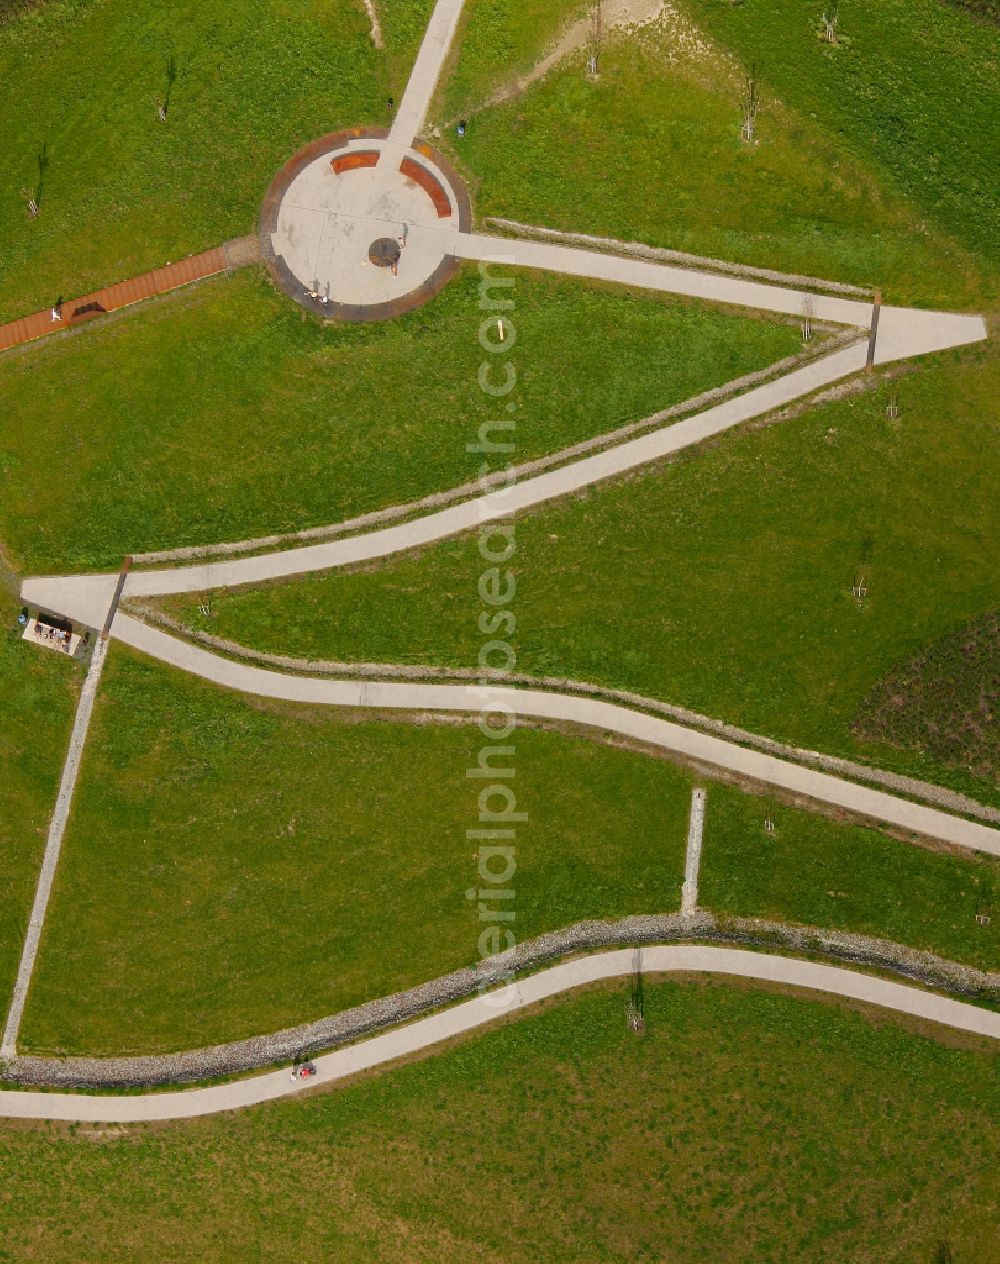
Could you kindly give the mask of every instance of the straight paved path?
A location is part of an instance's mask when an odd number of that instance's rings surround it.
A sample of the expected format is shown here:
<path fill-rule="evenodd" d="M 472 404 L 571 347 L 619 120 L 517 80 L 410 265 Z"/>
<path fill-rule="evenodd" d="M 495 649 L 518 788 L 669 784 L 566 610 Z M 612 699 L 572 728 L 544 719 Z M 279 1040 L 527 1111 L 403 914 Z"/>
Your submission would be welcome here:
<path fill-rule="evenodd" d="M 182 593 L 256 583 L 383 558 L 479 527 L 483 522 L 502 519 L 614 477 L 680 451 L 798 399 L 864 368 L 865 344 L 860 341 L 697 414 L 585 458 L 408 522 L 342 539 L 231 560 L 155 570 L 132 571 L 126 585 L 125 598 Z M 23 582 L 22 598 L 85 623 L 93 624 L 94 612 L 106 610 L 115 579 L 114 575 L 37 577 Z"/>
<path fill-rule="evenodd" d="M 184 286 L 194 281 L 226 271 L 229 264 L 224 248 L 220 247 L 193 256 L 78 298 L 64 301 L 60 320 L 54 321 L 50 309 L 0 325 L 0 351 L 52 333 L 71 328 L 102 315 Z"/>
<path fill-rule="evenodd" d="M 175 667 L 236 691 L 289 701 L 360 708 L 471 714 L 501 708 L 520 716 L 557 723 L 582 725 L 619 736 L 901 829 L 961 847 L 1000 855 L 1000 830 L 765 754 L 641 711 L 588 697 L 543 690 L 471 685 L 328 679 L 287 674 L 227 659 L 118 612 L 111 633 L 129 645 Z"/>
<path fill-rule="evenodd" d="M 329 1084 L 428 1049 L 450 1039 L 492 1024 L 500 1017 L 513 1014 L 550 997 L 602 980 L 632 975 L 636 961 L 633 949 L 598 953 L 568 961 L 389 1032 L 315 1059 L 317 1077 L 306 1082 L 292 1081 L 286 1069 L 222 1085 L 183 1091 L 120 1096 L 10 1091 L 0 1092 L 0 1117 L 122 1123 L 198 1117 L 291 1096 L 318 1084 Z M 653 945 L 642 949 L 643 970 L 647 975 L 676 972 L 713 974 L 753 979 L 844 997 L 979 1035 L 1000 1039 L 1000 1014 L 902 984 L 839 967 L 738 949 L 687 945 Z"/>
<path fill-rule="evenodd" d="M 438 0 L 428 25 L 389 136 L 390 143 L 405 149 L 411 147 L 423 128 L 432 99 L 457 28 L 465 0 Z"/>
<path fill-rule="evenodd" d="M 704 826 L 706 793 L 703 788 L 697 787 L 692 790 L 692 795 L 685 861 L 685 876 L 682 888 L 681 913 L 685 915 L 693 914 L 697 910 L 699 876 Z"/>
<path fill-rule="evenodd" d="M 491 260 L 513 267 L 532 268 L 792 316 L 801 316 L 808 301 L 813 319 L 869 329 L 874 305 L 856 300 L 651 261 L 536 240 L 492 237 L 476 233 L 446 236 L 440 233 L 442 250 L 469 260 Z M 986 339 L 987 331 L 981 316 L 882 306 L 875 363 L 882 363 Z"/>
<path fill-rule="evenodd" d="M 97 640 L 79 701 L 54 811 L 51 821 L 27 931 L 0 1048 L 0 1057 L 8 1058 L 15 1055 L 20 1025 L 40 942 L 42 930 L 77 780 L 93 708 L 109 643 L 102 637 Z"/>

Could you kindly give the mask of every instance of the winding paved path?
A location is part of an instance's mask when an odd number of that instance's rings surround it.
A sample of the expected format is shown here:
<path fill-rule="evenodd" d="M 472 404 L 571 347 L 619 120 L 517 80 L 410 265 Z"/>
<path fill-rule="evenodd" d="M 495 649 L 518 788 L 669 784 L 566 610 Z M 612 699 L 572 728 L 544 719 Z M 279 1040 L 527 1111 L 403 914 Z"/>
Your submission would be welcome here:
<path fill-rule="evenodd" d="M 119 614 L 112 625 L 112 634 L 159 659 L 225 686 L 267 696 L 346 706 L 478 713 L 488 702 L 508 704 L 514 711 L 548 721 L 577 723 L 604 729 L 727 771 L 931 838 L 1000 855 L 1000 831 L 772 757 L 616 704 L 537 690 L 484 690 L 473 686 L 318 680 L 291 676 L 234 663 Z M 522 481 L 404 523 L 312 545 L 184 567 L 133 571 L 126 582 L 125 597 L 146 597 L 257 583 L 386 557 L 500 520 L 655 461 L 790 403 L 859 371 L 865 365 L 866 345 L 860 340 L 683 420 Z M 672 266 L 535 242 L 511 242 L 467 236 L 472 257 L 485 257 L 496 247 L 513 247 L 512 261 L 733 302 L 744 302 L 787 313 L 798 310 L 802 292 L 757 282 L 690 272 Z M 885 308 L 882 319 L 879 358 L 886 360 L 985 338 L 982 318 Z M 113 575 L 38 577 L 23 584 L 22 598 L 82 623 L 99 626 L 109 607 L 118 577 Z M 861 329 L 870 318 L 869 304 L 822 294 L 814 299 L 816 319 L 838 319 Z"/>
<path fill-rule="evenodd" d="M 492 686 L 321 678 L 283 673 L 228 659 L 119 612 L 112 625 L 112 634 L 125 643 L 165 663 L 222 686 L 258 696 L 295 702 L 356 708 L 475 714 L 492 708 L 551 723 L 576 724 L 610 733 L 755 781 L 939 841 L 1000 856 L 1000 830 L 769 755 L 639 710 L 589 697 L 544 690 Z"/>
<path fill-rule="evenodd" d="M 174 594 L 256 583 L 383 558 L 477 528 L 483 522 L 505 518 L 594 485 L 680 451 L 797 400 L 863 369 L 867 350 L 861 340 L 697 414 L 556 469 L 405 523 L 349 537 L 232 560 L 157 570 L 134 570 L 128 578 L 124 598 Z M 105 575 L 38 577 L 24 581 L 22 598 L 84 623 L 98 627 L 110 602 L 117 576 Z M 954 317 L 945 319 L 973 323 L 951 326 L 943 337 L 986 336 L 979 317 Z M 928 338 L 921 323 L 913 333 L 914 345 Z"/>
<path fill-rule="evenodd" d="M 544 241 L 498 238 L 430 223 L 413 225 L 411 252 L 425 248 L 451 258 L 538 269 L 797 317 L 808 307 L 814 319 L 842 324 L 859 331 L 859 341 L 671 426 L 413 521 L 343 539 L 229 561 L 168 570 L 133 571 L 125 586 L 125 597 L 163 595 L 252 583 L 390 556 L 509 516 L 632 470 L 797 400 L 863 369 L 873 307 L 865 302 Z M 269 697 L 342 706 L 467 713 L 500 706 L 540 720 L 579 724 L 610 732 L 921 835 L 1000 855 L 1000 831 L 762 753 L 627 707 L 590 698 L 545 691 L 459 685 L 317 679 L 283 674 L 228 660 L 117 613 L 110 628 L 114 636 L 164 661 L 224 686 Z M 648 970 L 700 970 L 743 975 L 836 993 L 995 1037 L 1000 1036 L 1000 1017 L 935 995 L 843 969 L 726 949 L 672 946 L 644 950 Z M 631 972 L 634 954 L 629 949 L 566 963 L 519 983 L 498 1010 L 496 999 L 480 998 L 319 1060 L 321 1080 L 333 1080 L 432 1045 L 571 987 Z M 294 1091 L 284 1071 L 251 1080 L 179 1094 L 119 1098 L 11 1092 L 0 1093 L 0 1110 L 10 1116 L 118 1121 L 185 1117 L 267 1100 Z M 379 164 L 383 166 L 413 144 L 422 127 L 461 15 L 464 0 L 438 0 Z M 987 330 L 981 317 L 882 307 L 874 362 L 883 363 L 982 340 Z M 98 629 L 113 606 L 116 575 L 29 578 L 21 588 L 24 599 Z"/>
<path fill-rule="evenodd" d="M 694 415 L 569 464 L 404 523 L 307 546 L 182 567 L 131 571 L 126 586 L 124 599 L 198 591 L 255 583 L 388 557 L 479 527 L 483 522 L 505 518 L 594 485 L 680 451 L 798 399 L 864 368 L 866 348 L 860 341 Z M 84 623 L 100 626 L 118 578 L 110 575 L 40 577 L 24 581 L 22 597 Z"/>
<path fill-rule="evenodd" d="M 314 1085 L 330 1084 L 422 1051 L 528 1008 L 545 999 L 597 981 L 632 975 L 635 964 L 635 948 L 591 954 L 541 971 L 493 993 L 488 993 L 375 1037 L 315 1059 L 318 1074 L 312 1081 L 292 1081 L 287 1070 L 194 1090 L 113 1097 L 56 1092 L 0 1091 L 0 1115 L 11 1118 L 124 1123 L 198 1117 L 288 1097 Z M 738 949 L 683 945 L 655 945 L 642 948 L 642 965 L 645 975 L 680 972 L 717 974 L 766 981 L 851 999 L 982 1036 L 1000 1040 L 1000 1014 L 910 986 L 834 966 Z"/>

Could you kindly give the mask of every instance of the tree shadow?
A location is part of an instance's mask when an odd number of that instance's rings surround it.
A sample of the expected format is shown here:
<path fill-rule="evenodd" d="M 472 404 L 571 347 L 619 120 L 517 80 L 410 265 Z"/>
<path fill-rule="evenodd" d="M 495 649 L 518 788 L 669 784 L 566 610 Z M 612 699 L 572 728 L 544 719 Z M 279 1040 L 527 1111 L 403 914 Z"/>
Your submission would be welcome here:
<path fill-rule="evenodd" d="M 44 190 L 46 174 L 50 163 L 47 146 L 47 142 L 44 140 L 42 146 L 37 156 L 38 180 L 34 196 L 34 200 L 37 206 L 41 206 Z"/>
<path fill-rule="evenodd" d="M 173 88 L 177 78 L 178 69 L 177 58 L 172 52 L 167 59 L 165 67 L 165 73 L 166 87 L 163 101 L 162 112 L 164 118 L 169 111 Z"/>

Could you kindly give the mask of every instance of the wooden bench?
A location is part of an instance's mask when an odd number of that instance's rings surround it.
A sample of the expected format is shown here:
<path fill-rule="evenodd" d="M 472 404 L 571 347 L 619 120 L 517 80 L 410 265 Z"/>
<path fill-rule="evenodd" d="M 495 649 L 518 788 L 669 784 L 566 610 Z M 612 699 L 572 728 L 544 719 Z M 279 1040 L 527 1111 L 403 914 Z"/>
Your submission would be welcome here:
<path fill-rule="evenodd" d="M 333 158 L 330 164 L 335 174 L 341 174 L 345 172 L 358 169 L 376 167 L 379 157 L 379 151 L 352 151 Z"/>
<path fill-rule="evenodd" d="M 447 218 L 451 216 L 452 210 L 449 196 L 439 181 L 425 168 L 408 157 L 403 159 L 400 165 L 400 172 L 407 178 L 413 181 L 428 194 L 440 218 Z"/>

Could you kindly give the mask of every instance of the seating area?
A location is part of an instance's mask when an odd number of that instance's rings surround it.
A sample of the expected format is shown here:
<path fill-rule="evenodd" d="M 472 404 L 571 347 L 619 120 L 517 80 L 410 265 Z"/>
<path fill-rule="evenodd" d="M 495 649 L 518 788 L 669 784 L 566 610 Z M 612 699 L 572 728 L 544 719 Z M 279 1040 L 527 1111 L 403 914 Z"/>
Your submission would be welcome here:
<path fill-rule="evenodd" d="M 353 170 L 376 167 L 379 157 L 379 152 L 374 150 L 365 150 L 363 151 L 353 151 L 333 157 L 330 164 L 335 174 L 341 174 Z"/>
<path fill-rule="evenodd" d="M 399 170 L 405 177 L 413 181 L 428 194 L 440 218 L 449 218 L 452 213 L 452 207 L 448 194 L 434 175 L 421 165 L 408 157 L 402 160 Z"/>
<path fill-rule="evenodd" d="M 83 638 L 81 634 L 75 631 L 72 624 L 68 621 L 40 614 L 25 620 L 22 639 L 52 650 L 71 656 L 75 655 Z"/>

